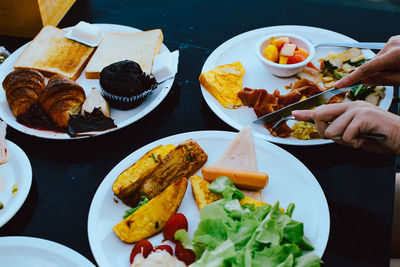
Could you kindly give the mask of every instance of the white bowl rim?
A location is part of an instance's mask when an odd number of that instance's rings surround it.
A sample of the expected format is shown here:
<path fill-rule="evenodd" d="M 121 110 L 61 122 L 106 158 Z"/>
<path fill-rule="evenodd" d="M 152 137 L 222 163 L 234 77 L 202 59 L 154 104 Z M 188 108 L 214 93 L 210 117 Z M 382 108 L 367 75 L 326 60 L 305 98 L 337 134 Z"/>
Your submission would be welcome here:
<path fill-rule="evenodd" d="M 264 36 L 258 41 L 257 42 L 255 47 L 255 51 L 258 59 L 264 63 L 271 66 L 272 67 L 278 67 L 284 69 L 293 69 L 307 65 L 313 58 L 315 54 L 315 48 L 314 46 L 310 41 L 303 37 L 296 34 L 286 33 L 274 33 Z M 261 45 L 268 40 L 273 37 L 287 37 L 285 36 L 295 38 L 305 43 L 307 46 L 309 52 L 309 56 L 303 61 L 298 63 L 292 64 L 281 64 L 270 61 L 264 58 L 265 57 L 261 54 L 260 49 Z"/>

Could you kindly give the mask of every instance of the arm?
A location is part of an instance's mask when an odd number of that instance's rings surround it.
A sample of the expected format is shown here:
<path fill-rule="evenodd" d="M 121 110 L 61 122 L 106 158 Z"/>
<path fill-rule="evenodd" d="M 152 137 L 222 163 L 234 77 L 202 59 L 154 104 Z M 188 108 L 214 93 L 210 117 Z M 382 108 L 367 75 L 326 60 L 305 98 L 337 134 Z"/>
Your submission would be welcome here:
<path fill-rule="evenodd" d="M 355 101 L 357 102 L 334 104 L 321 106 L 314 110 L 303 110 L 293 111 L 292 113 L 298 120 L 314 120 L 319 134 L 324 138 L 330 138 L 339 144 L 346 145 L 356 148 L 361 148 L 371 152 L 380 153 L 394 153 L 400 155 L 400 117 L 364 101 Z M 382 134 L 387 137 L 380 141 L 369 139 L 361 136 L 364 134 Z"/>

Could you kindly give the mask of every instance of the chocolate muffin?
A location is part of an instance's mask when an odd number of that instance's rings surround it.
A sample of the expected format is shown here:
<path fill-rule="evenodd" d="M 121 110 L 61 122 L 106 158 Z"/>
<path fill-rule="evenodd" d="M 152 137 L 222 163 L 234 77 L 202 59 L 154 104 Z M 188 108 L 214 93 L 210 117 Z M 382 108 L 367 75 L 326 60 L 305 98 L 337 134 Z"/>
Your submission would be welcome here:
<path fill-rule="evenodd" d="M 103 69 L 100 74 L 100 82 L 103 95 L 110 105 L 115 108 L 125 110 L 134 108 L 141 104 L 157 85 L 155 78 L 142 71 L 139 64 L 130 60 L 124 60 L 111 64 Z"/>

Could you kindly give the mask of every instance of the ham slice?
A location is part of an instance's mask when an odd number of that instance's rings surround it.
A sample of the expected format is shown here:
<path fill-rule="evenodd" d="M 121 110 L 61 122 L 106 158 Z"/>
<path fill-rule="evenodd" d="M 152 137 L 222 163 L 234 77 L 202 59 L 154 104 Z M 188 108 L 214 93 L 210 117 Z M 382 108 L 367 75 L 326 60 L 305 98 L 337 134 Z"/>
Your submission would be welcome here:
<path fill-rule="evenodd" d="M 252 131 L 250 126 L 246 126 L 237 134 L 225 152 L 221 156 L 213 165 L 214 166 L 231 168 L 250 171 L 258 171 L 255 150 L 253 140 Z M 253 198 L 257 200 L 262 201 L 261 196 L 261 191 L 247 190 L 240 190 L 247 196 Z"/>
<path fill-rule="evenodd" d="M 0 120 L 0 164 L 2 164 L 8 161 L 9 158 L 8 155 L 6 147 L 5 138 L 6 132 L 6 128 L 7 124 L 4 122 Z"/>

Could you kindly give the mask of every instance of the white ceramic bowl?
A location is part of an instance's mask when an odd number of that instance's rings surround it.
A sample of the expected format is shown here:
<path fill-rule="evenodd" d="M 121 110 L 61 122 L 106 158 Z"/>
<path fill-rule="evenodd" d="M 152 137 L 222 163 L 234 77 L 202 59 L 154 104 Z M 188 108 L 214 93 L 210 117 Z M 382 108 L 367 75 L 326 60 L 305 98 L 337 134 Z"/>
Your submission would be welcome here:
<path fill-rule="evenodd" d="M 315 54 L 315 49 L 312 43 L 306 39 L 298 35 L 293 34 L 289 33 L 274 33 L 276 34 L 266 35 L 256 43 L 255 50 L 257 58 L 260 60 L 264 67 L 274 75 L 280 77 L 289 77 L 294 75 L 302 71 L 305 66 L 311 61 Z M 264 50 L 270 43 L 270 39 L 273 37 L 289 37 L 289 41 L 295 44 L 299 47 L 301 47 L 309 51 L 309 55 L 304 61 L 294 64 L 280 64 L 267 60 L 264 56 Z"/>

